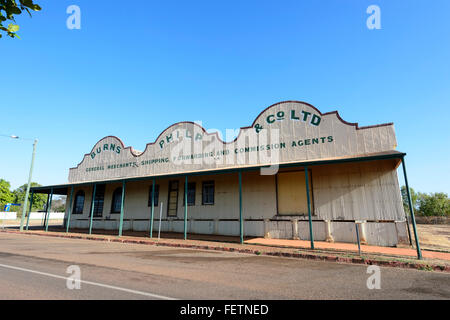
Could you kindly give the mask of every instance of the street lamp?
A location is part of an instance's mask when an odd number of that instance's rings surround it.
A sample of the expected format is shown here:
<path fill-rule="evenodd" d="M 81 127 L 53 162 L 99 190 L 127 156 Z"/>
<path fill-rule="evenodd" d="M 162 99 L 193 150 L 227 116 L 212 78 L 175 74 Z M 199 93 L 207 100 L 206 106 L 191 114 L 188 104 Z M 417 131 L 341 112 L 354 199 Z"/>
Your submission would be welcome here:
<path fill-rule="evenodd" d="M 28 183 L 25 196 L 22 212 L 20 227 L 20 231 L 23 231 L 23 225 L 26 212 L 26 209 L 28 204 L 28 200 L 30 188 L 31 184 L 32 174 L 34 163 L 36 147 L 36 145 L 38 141 L 37 139 L 34 139 L 33 148 L 31 164 L 29 174 Z M 33 140 L 33 139 L 23 138 L 18 137 L 20 136 L 12 135 L 0 135 L 3 136 L 8 137 L 13 139 L 32 140 Z"/>

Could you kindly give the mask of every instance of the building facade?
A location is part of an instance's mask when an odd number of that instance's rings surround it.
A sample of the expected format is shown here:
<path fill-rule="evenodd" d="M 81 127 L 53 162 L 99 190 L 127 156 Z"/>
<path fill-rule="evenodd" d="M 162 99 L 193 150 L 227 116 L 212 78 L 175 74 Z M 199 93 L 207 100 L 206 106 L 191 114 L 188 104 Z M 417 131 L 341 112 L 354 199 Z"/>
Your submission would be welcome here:
<path fill-rule="evenodd" d="M 344 242 L 356 242 L 356 227 L 363 243 L 386 246 L 391 246 L 410 241 L 406 215 L 403 208 L 396 168 L 402 163 L 405 154 L 395 150 L 397 145 L 393 123 L 363 127 L 342 120 L 337 112 L 323 113 L 305 102 L 287 101 L 270 106 L 259 114 L 251 126 L 240 128 L 236 139 L 224 139 L 217 133 L 208 133 L 200 124 L 182 121 L 167 128 L 141 152 L 125 146 L 118 137 L 108 136 L 98 141 L 77 166 L 70 169 L 68 183 L 60 185 L 32 188 L 32 193 L 67 194 L 66 226 L 72 228 L 111 230 L 127 230 L 146 231 L 150 235 L 159 228 L 164 232 L 226 235 L 246 237 L 263 237 L 312 240 Z"/>

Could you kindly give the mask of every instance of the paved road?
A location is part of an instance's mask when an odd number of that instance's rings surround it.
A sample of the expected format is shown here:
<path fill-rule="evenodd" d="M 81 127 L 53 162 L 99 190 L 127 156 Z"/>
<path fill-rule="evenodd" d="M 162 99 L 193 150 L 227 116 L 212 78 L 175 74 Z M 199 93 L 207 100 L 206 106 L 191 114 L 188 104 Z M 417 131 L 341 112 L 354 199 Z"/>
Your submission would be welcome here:
<path fill-rule="evenodd" d="M 164 299 L 168 298 L 185 299 L 450 299 L 450 274 L 391 268 L 381 268 L 381 290 L 368 290 L 366 284 L 369 275 L 365 266 L 275 257 L 267 257 L 234 253 L 172 248 L 132 244 L 113 243 L 0 233 L 0 299 Z M 67 269 L 71 265 L 78 265 L 81 271 L 81 289 L 68 289 L 66 285 Z"/>

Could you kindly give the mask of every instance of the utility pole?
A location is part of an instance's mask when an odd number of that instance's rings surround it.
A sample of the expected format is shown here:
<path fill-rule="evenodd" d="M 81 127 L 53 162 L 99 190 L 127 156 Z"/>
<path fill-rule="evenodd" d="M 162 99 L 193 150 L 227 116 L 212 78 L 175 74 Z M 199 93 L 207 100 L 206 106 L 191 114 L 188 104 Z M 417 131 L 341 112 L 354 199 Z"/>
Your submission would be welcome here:
<path fill-rule="evenodd" d="M 31 164 L 29 174 L 28 184 L 27 187 L 23 206 L 21 219 L 20 228 L 21 233 L 23 230 L 24 219 L 26 214 L 26 210 L 28 202 L 29 193 L 31 184 L 33 167 L 34 166 L 34 162 L 36 149 L 36 145 L 38 141 L 39 140 L 35 139 L 33 144 L 33 148 Z M 30 211 L 29 215 L 31 212 L 31 206 Z"/>

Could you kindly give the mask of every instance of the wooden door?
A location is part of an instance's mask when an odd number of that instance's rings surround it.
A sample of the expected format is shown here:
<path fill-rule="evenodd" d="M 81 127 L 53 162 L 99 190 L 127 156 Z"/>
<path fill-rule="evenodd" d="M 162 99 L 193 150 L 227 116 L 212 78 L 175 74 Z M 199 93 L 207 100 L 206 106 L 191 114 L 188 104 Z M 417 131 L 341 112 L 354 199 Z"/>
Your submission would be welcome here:
<path fill-rule="evenodd" d="M 306 191 L 305 172 L 303 171 L 294 171 L 290 172 L 280 172 L 277 176 L 277 190 L 278 212 L 279 215 L 299 215 L 308 214 L 307 199 Z M 310 192 L 311 208 L 312 210 L 312 197 L 311 172 L 308 171 Z"/>
<path fill-rule="evenodd" d="M 167 216 L 177 217 L 177 214 L 178 195 L 178 191 L 179 185 L 177 179 L 173 181 L 169 181 L 168 199 L 168 203 Z"/>

